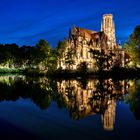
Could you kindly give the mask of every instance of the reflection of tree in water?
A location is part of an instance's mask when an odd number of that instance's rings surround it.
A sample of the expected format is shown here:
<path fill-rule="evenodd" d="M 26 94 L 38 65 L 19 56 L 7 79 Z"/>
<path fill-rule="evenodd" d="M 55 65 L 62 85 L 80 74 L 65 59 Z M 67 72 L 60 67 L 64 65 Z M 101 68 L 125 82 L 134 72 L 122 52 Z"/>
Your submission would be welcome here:
<path fill-rule="evenodd" d="M 104 128 L 104 129 L 111 130 L 113 129 L 115 121 L 115 117 L 116 101 L 119 100 L 123 99 L 123 95 L 128 92 L 128 86 L 127 82 L 125 80 L 113 82 L 111 78 L 106 80 L 91 80 L 87 81 L 86 89 L 81 85 L 82 81 L 72 80 L 64 80 L 60 82 L 57 82 L 58 90 L 58 103 L 66 107 L 67 110 L 70 110 L 70 114 L 73 119 L 78 119 L 86 117 L 90 115 L 98 113 L 102 115 L 102 120 Z"/>
<path fill-rule="evenodd" d="M 26 99 L 28 98 L 32 100 L 36 105 L 40 107 L 40 109 L 45 109 L 51 104 L 53 91 L 51 86 L 50 85 L 50 84 L 53 85 L 51 81 L 48 80 L 50 79 L 44 78 L 39 78 L 33 79 L 22 77 L 0 77 L 0 95 L 0 100 L 1 102 L 6 100 L 7 101 L 15 101 L 19 99 L 20 98 Z"/>
<path fill-rule="evenodd" d="M 64 80 L 56 82 L 57 81 L 46 78 L 34 78 L 34 79 L 21 76 L 22 77 L 11 77 L 5 76 L 0 78 L 0 102 L 5 101 L 15 101 L 21 98 L 26 99 L 30 99 L 41 109 L 45 109 L 50 106 L 52 100 L 55 100 L 60 108 L 64 107 L 70 112 L 70 116 L 74 119 L 78 119 L 86 117 L 95 114 L 101 114 L 102 121 L 104 129 L 111 130 L 113 129 L 115 121 L 116 101 L 125 99 L 125 101 L 129 103 L 132 111 L 137 119 L 140 119 L 140 93 L 139 95 L 140 87 L 140 80 L 135 80 L 127 82 L 126 80 L 114 81 L 112 79 L 100 80 L 88 80 L 84 79 L 84 82 L 82 79 L 78 80 Z M 128 92 L 129 87 L 129 94 L 126 96 L 122 96 Z"/>
<path fill-rule="evenodd" d="M 130 84 L 131 85 L 129 90 L 129 94 L 126 96 L 125 101 L 130 104 L 130 108 L 134 115 L 137 120 L 140 120 L 140 80 L 133 80 L 129 81 Z"/>

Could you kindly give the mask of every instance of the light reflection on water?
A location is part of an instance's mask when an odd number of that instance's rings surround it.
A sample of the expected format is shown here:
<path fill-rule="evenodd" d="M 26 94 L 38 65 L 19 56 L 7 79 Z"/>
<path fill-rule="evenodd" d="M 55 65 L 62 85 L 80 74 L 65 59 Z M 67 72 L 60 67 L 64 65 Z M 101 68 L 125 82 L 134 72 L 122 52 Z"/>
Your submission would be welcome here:
<path fill-rule="evenodd" d="M 102 79 L 78 80 L 74 79 L 70 80 L 62 80 L 58 81 L 49 79 L 45 77 L 43 78 L 30 78 L 22 76 L 0 76 L 0 121 L 2 125 L 0 126 L 0 130 L 4 130 L 12 136 L 10 137 L 17 137 L 16 131 L 19 130 L 18 137 L 23 139 L 22 135 L 24 135 L 24 139 L 26 138 L 43 139 L 58 139 L 58 137 L 62 139 L 118 139 L 128 138 L 126 139 L 134 138 L 139 136 L 140 124 L 140 93 L 139 95 L 140 87 L 140 80 L 122 80 Z M 11 133 L 10 125 L 13 129 L 13 133 Z"/>

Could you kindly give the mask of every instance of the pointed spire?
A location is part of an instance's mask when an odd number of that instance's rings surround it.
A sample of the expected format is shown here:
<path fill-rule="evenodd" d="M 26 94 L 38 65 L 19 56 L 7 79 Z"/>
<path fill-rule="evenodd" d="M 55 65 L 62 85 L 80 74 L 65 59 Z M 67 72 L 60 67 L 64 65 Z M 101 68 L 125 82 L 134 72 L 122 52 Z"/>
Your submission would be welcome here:
<path fill-rule="evenodd" d="M 103 24 L 101 20 L 101 33 L 103 30 Z"/>

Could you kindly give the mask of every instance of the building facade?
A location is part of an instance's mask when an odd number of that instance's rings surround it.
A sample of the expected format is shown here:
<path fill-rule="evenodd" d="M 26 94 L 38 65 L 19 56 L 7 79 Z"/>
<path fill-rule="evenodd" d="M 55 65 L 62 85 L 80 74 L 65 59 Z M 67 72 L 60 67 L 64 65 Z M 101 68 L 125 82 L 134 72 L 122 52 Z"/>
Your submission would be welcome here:
<path fill-rule="evenodd" d="M 118 45 L 116 44 L 115 27 L 113 16 L 112 14 L 104 14 L 103 17 L 101 25 L 101 31 L 99 32 L 85 29 L 78 27 L 74 27 L 69 31 L 69 35 L 68 39 L 65 40 L 66 46 L 63 52 L 62 53 L 62 58 L 58 60 L 57 67 L 65 70 L 66 69 L 74 70 L 78 69 L 81 65 L 81 64 L 86 63 L 88 69 L 91 70 L 98 70 L 99 68 L 97 65 L 97 61 L 101 60 L 99 59 L 100 57 L 104 58 L 103 67 L 103 69 L 108 70 L 114 66 L 114 65 L 118 65 L 122 67 L 124 67 L 125 63 L 125 52 L 122 48 L 120 44 Z"/>

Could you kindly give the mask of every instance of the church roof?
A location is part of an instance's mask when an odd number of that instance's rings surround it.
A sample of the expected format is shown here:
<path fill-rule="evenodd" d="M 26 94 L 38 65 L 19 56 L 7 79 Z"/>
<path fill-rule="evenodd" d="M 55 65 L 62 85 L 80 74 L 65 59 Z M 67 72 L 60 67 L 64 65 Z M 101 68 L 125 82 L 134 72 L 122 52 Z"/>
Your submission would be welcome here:
<path fill-rule="evenodd" d="M 98 32 L 96 31 L 90 30 L 82 28 L 79 28 L 80 32 L 83 33 L 90 34 L 90 35 Z"/>
<path fill-rule="evenodd" d="M 95 30 L 90 30 L 82 28 L 77 27 L 73 27 L 71 30 L 71 35 L 77 36 L 78 35 L 82 36 L 89 39 L 94 40 L 104 38 L 104 40 L 107 36 L 103 33 L 105 32 L 100 31 L 102 32 L 93 31 Z"/>
<path fill-rule="evenodd" d="M 103 36 L 104 39 L 108 37 L 107 36 L 104 32 L 100 31 L 102 32 L 99 32 L 92 34 L 92 39 L 95 39 L 100 38 L 100 40 Z"/>
<path fill-rule="evenodd" d="M 82 28 L 76 27 L 75 26 L 72 30 L 72 35 L 74 33 L 78 34 L 77 33 L 83 36 L 88 38 L 92 38 L 92 35 L 95 33 L 97 33 L 97 31 L 90 30 Z"/>

